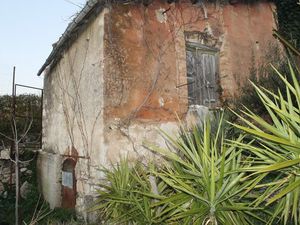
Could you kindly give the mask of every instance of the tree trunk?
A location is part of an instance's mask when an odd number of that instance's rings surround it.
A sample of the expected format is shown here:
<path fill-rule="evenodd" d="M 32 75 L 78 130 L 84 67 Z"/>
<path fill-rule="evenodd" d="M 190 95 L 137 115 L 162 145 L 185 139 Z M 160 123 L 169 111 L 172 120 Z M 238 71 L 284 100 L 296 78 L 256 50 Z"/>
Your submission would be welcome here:
<path fill-rule="evenodd" d="M 20 183 L 19 185 L 20 180 L 19 171 L 20 173 L 19 166 L 19 153 L 18 144 L 16 140 L 15 139 L 15 144 L 14 142 L 15 148 L 15 176 L 16 174 L 15 182 L 16 187 L 15 206 L 15 225 L 19 225 L 20 224 L 19 217 L 19 208 L 20 190 Z"/>

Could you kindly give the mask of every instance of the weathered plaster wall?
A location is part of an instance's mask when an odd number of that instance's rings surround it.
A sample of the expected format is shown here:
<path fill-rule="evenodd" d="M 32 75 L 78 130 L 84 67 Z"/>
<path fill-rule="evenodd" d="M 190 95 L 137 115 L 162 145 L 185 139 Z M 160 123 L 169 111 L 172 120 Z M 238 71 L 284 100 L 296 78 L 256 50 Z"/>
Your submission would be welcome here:
<path fill-rule="evenodd" d="M 61 205 L 61 187 L 60 183 L 61 179 L 60 180 L 61 174 L 61 169 L 62 157 L 58 154 L 46 152 L 40 152 L 38 158 L 37 164 L 38 172 L 38 181 L 40 186 L 41 192 L 42 192 L 45 199 L 50 205 L 51 208 L 57 207 Z"/>
<path fill-rule="evenodd" d="M 106 124 L 104 136 L 107 149 L 107 160 L 113 164 L 117 162 L 123 157 L 127 157 L 130 159 L 136 159 L 145 162 L 149 162 L 157 158 L 146 146 L 145 142 L 151 143 L 161 147 L 166 147 L 166 143 L 160 132 L 161 129 L 174 137 L 178 135 L 178 126 L 176 122 L 146 123 L 133 123 L 127 126 L 120 127 L 119 123 L 107 122 Z"/>
<path fill-rule="evenodd" d="M 98 171 L 99 166 L 104 164 L 106 156 L 103 138 L 103 47 L 104 25 L 104 14 L 106 13 L 105 9 L 102 13 L 92 20 L 85 30 L 77 39 L 68 50 L 65 51 L 62 58 L 53 69 L 45 75 L 44 86 L 43 137 L 43 151 L 39 158 L 39 169 L 41 173 L 41 185 L 45 199 L 49 201 L 52 207 L 61 206 L 61 172 L 62 162 L 66 159 L 68 155 L 76 155 L 80 158 L 74 157 L 77 162 L 76 167 L 77 191 L 77 209 L 84 211 L 80 208 L 85 206 L 81 203 L 86 201 L 85 197 L 86 193 L 94 193 L 94 185 L 98 182 L 100 174 Z"/>
<path fill-rule="evenodd" d="M 260 1 L 258 3 L 249 5 L 245 4 L 227 5 L 223 10 L 223 23 L 225 32 L 224 35 L 224 42 L 222 51 L 225 55 L 221 61 L 221 83 L 224 90 L 223 95 L 225 97 L 229 97 L 239 93 L 239 89 L 244 82 L 247 81 L 247 76 L 252 65 L 257 66 L 265 60 L 264 57 L 272 45 L 276 45 L 277 43 L 272 35 L 272 31 L 276 26 L 273 14 L 275 10 L 273 3 Z"/>
<path fill-rule="evenodd" d="M 121 118 L 122 122 L 126 123 L 133 118 L 148 119 L 152 121 L 168 121 L 172 118 L 175 119 L 174 112 L 186 111 L 186 91 L 182 89 L 181 98 L 176 87 L 179 78 L 177 73 L 176 60 L 176 51 L 173 39 L 173 27 L 157 14 L 160 7 L 169 6 L 152 3 L 147 8 L 140 4 L 132 5 L 114 5 L 111 12 L 105 17 L 105 54 L 106 58 L 105 63 L 105 118 Z"/>
<path fill-rule="evenodd" d="M 269 43 L 273 41 L 272 30 L 274 26 L 273 11 L 273 5 L 268 2 L 262 2 L 250 5 L 244 4 L 225 5 L 213 4 L 206 4 L 207 19 L 201 6 L 193 5 L 189 1 L 169 4 L 163 1 L 155 1 L 146 7 L 141 4 L 113 5 L 105 18 L 104 73 L 104 138 L 107 149 L 107 159 L 113 162 L 117 161 L 120 155 L 128 154 L 135 157 L 149 158 L 150 154 L 143 146 L 143 141 L 146 140 L 165 145 L 157 130 L 162 127 L 166 130 L 172 132 L 176 131 L 176 113 L 180 118 L 185 119 L 188 112 L 187 90 L 186 67 L 186 57 L 185 40 L 196 41 L 212 47 L 218 48 L 220 52 L 220 84 L 223 90 L 221 94 L 223 100 L 234 96 L 249 74 L 252 63 L 260 63 Z"/>
<path fill-rule="evenodd" d="M 171 134 L 177 134 L 176 113 L 184 119 L 188 111 L 186 70 L 185 39 L 197 41 L 220 49 L 220 82 L 223 89 L 222 97 L 233 96 L 248 73 L 253 54 L 258 62 L 268 42 L 273 40 L 271 33 L 274 22 L 272 15 L 272 5 L 268 2 L 250 6 L 242 4 L 228 5 L 223 6 L 212 4 L 207 5 L 207 18 L 205 18 L 203 10 L 200 6 L 191 5 L 190 1 L 170 4 L 155 1 L 146 8 L 142 4 L 128 5 L 114 5 L 100 14 L 85 30 L 65 53 L 60 61 L 45 77 L 45 93 L 43 129 L 44 133 L 43 153 L 40 157 L 41 182 L 45 197 L 54 206 L 60 206 L 60 182 L 62 160 L 75 149 L 80 157 L 77 161 L 76 171 L 78 196 L 76 208 L 82 212 L 90 200 L 101 177 L 98 167 L 119 161 L 120 157 L 126 155 L 130 157 L 150 160 L 153 155 L 142 145 L 145 140 L 164 146 L 165 142 L 157 130 L 162 129 Z"/>
<path fill-rule="evenodd" d="M 233 5 L 229 4 L 221 5 L 216 3 L 206 4 L 207 18 L 206 18 L 202 7 L 198 5 L 193 5 L 188 1 L 180 1 L 180 3 L 167 4 L 166 2 L 155 1 L 147 7 L 140 4 L 114 5 L 111 11 L 105 18 L 105 106 L 105 118 L 120 118 L 125 121 L 134 118 L 139 120 L 164 121 L 174 120 L 174 111 L 183 116 L 187 111 L 187 86 L 179 86 L 187 83 L 186 77 L 185 34 L 188 40 L 194 40 L 193 32 L 202 32 L 198 40 L 204 44 L 218 48 L 220 52 L 220 83 L 223 90 L 221 94 L 223 98 L 233 97 L 247 77 L 252 63 L 258 64 L 265 52 L 269 43 L 274 41 L 271 30 L 275 27 L 273 16 L 273 3 L 261 1 L 255 4 L 238 3 Z"/>

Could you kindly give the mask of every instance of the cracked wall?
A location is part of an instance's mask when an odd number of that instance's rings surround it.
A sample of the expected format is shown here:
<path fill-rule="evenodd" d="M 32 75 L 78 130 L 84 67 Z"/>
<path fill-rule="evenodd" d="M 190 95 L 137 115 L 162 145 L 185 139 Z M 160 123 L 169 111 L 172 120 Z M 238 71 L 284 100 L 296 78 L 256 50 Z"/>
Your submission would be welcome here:
<path fill-rule="evenodd" d="M 249 70 L 254 63 L 257 65 L 262 62 L 262 58 L 266 52 L 270 43 L 276 42 L 272 36 L 272 30 L 275 26 L 273 15 L 274 7 L 272 3 L 264 1 L 249 5 L 243 3 L 231 5 L 227 4 L 223 6 L 216 3 L 206 4 L 207 20 L 205 17 L 202 6 L 192 5 L 189 1 L 170 4 L 155 1 L 147 7 L 140 4 L 129 5 L 111 5 L 111 12 L 106 15 L 105 22 L 105 88 L 104 92 L 105 98 L 105 118 L 119 118 L 124 122 L 133 118 L 137 120 L 165 121 L 174 120 L 174 111 L 182 116 L 188 111 L 187 102 L 187 88 L 186 71 L 185 40 L 195 41 L 219 49 L 220 53 L 220 69 L 219 80 L 222 90 L 221 95 L 223 99 L 234 97 L 249 74 Z"/>
<path fill-rule="evenodd" d="M 263 63 L 263 57 L 270 43 L 275 41 L 272 36 L 272 30 L 275 25 L 273 14 L 274 7 L 272 3 L 263 1 L 255 4 L 232 4 L 221 5 L 217 3 L 206 4 L 205 10 L 200 6 L 191 4 L 190 1 L 168 4 L 164 2 L 155 1 L 146 7 L 141 4 L 130 4 L 126 5 L 116 4 L 110 6 L 110 12 L 105 16 L 104 69 L 104 107 L 105 143 L 107 147 L 108 158 L 113 161 L 117 161 L 120 155 L 130 152 L 134 148 L 138 155 L 148 155 L 142 146 L 140 139 L 159 140 L 159 135 L 155 136 L 149 133 L 148 129 L 160 128 L 163 123 L 172 130 L 177 120 L 176 114 L 184 120 L 188 112 L 187 92 L 186 59 L 185 41 L 195 42 L 219 49 L 220 64 L 219 81 L 221 88 L 221 102 L 233 97 L 239 93 L 239 89 L 249 74 L 249 70 L 253 64 Z M 132 142 L 137 143 L 132 147 Z"/>
<path fill-rule="evenodd" d="M 96 191 L 96 185 L 101 177 L 99 167 L 106 164 L 104 143 L 103 136 L 103 67 L 103 47 L 104 25 L 104 16 L 106 9 L 90 22 L 87 27 L 78 37 L 69 49 L 65 50 L 59 62 L 49 71 L 45 74 L 44 83 L 43 131 L 43 148 L 38 160 L 38 164 L 41 189 L 45 199 L 49 202 L 51 207 L 59 207 L 64 199 L 61 192 L 62 168 L 62 163 L 68 158 L 72 158 L 77 162 L 75 167 L 76 187 L 76 209 L 86 215 L 89 200 L 91 195 L 95 195 Z"/>

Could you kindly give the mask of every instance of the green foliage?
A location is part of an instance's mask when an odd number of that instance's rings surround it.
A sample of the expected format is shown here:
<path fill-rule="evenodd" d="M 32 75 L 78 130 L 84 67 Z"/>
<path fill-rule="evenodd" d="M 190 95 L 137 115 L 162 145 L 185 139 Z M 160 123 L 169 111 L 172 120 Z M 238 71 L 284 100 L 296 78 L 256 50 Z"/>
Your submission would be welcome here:
<path fill-rule="evenodd" d="M 21 216 L 24 221 L 30 221 L 31 217 L 32 216 L 40 195 L 38 189 L 36 178 L 36 160 L 33 160 L 27 168 L 33 172 L 31 174 L 27 174 L 22 176 L 21 183 L 22 183 L 26 180 L 32 185 L 26 199 L 21 199 L 20 207 Z M 11 188 L 6 185 L 5 190 L 7 191 L 7 195 L 0 195 L 0 222 L 6 222 L 13 225 L 15 219 L 14 215 L 15 211 L 15 188 L 14 186 Z M 23 156 L 24 160 L 35 158 L 35 153 L 29 152 L 27 151 Z"/>
<path fill-rule="evenodd" d="M 22 200 L 20 205 L 21 213 L 23 224 L 35 225 L 36 224 L 42 225 L 51 224 L 58 224 L 62 223 L 64 224 L 71 221 L 76 221 L 76 214 L 74 209 L 68 209 L 56 208 L 53 210 L 51 210 L 48 204 L 41 198 L 40 194 L 36 185 L 32 185 L 29 193 L 28 194 L 27 198 Z M 14 224 L 14 213 L 15 207 L 14 209 L 15 194 L 14 190 L 9 190 L 8 188 L 8 193 L 6 197 L 0 195 L 0 224 L 5 223 L 10 224 Z M 31 223 L 36 209 L 37 211 L 42 208 L 43 213 L 37 218 L 39 222 L 35 223 Z"/>
<path fill-rule="evenodd" d="M 9 224 L 13 224 L 14 222 L 14 207 L 15 195 L 13 191 L 8 191 L 7 194 L 7 196 L 0 195 L 0 222 L 4 224 L 6 223 Z M 8 190 L 8 188 L 6 185 L 5 189 Z"/>
<path fill-rule="evenodd" d="M 298 4 L 300 2 L 297 0 L 275 0 L 275 2 L 277 9 L 277 13 L 279 29 L 280 34 L 284 36 L 287 40 L 294 44 L 297 48 L 300 48 L 300 8 Z"/>
<path fill-rule="evenodd" d="M 99 196 L 92 210 L 97 210 L 99 213 L 99 217 L 105 222 L 112 224 L 138 224 L 142 225 L 151 224 L 165 224 L 165 218 L 161 216 L 161 211 L 163 208 L 151 206 L 160 196 L 152 192 L 154 187 L 160 193 L 167 191 L 165 184 L 153 177 L 149 171 L 143 164 L 136 163 L 130 167 L 127 160 L 122 160 L 120 163 L 110 169 L 103 169 L 106 178 L 104 183 L 99 184 L 100 189 L 98 192 Z"/>
<path fill-rule="evenodd" d="M 234 125 L 238 128 L 253 136 L 256 141 L 251 145 L 247 144 L 241 144 L 241 146 L 251 152 L 256 157 L 253 157 L 253 166 L 248 169 L 253 173 L 255 187 L 265 188 L 265 192 L 254 202 L 256 206 L 265 202 L 267 206 L 273 204 L 275 208 L 273 215 L 273 219 L 270 223 L 278 217 L 286 224 L 289 220 L 293 219 L 294 224 L 299 224 L 300 212 L 299 208 L 300 202 L 300 182 L 299 178 L 300 170 L 300 152 L 299 148 L 300 144 L 300 87 L 297 75 L 291 64 L 289 64 L 290 75 L 293 81 L 288 80 L 285 75 L 281 73 L 274 67 L 273 68 L 277 75 L 284 84 L 286 94 L 284 95 L 279 89 L 276 94 L 263 87 L 259 87 L 252 83 L 259 97 L 261 102 L 267 110 L 270 121 L 267 121 L 256 113 L 246 108 L 239 117 L 248 126 Z M 275 180 L 271 182 L 263 182 L 265 177 L 270 175 L 275 176 Z"/>
<path fill-rule="evenodd" d="M 168 163 L 166 167 L 160 172 L 155 174 L 168 184 L 168 186 L 176 191 L 175 195 L 163 201 L 177 207 L 175 212 L 170 221 L 177 219 L 182 220 L 182 224 L 257 224 L 257 220 L 263 220 L 258 216 L 254 214 L 257 208 L 249 206 L 249 200 L 244 196 L 243 201 L 241 198 L 241 193 L 248 184 L 248 182 L 245 178 L 245 173 L 241 172 L 244 167 L 250 165 L 244 164 L 241 150 L 235 145 L 227 145 L 223 139 L 224 135 L 222 128 L 222 118 L 216 132 L 211 132 L 211 125 L 210 120 L 206 120 L 203 131 L 201 131 L 195 127 L 191 133 L 185 130 L 179 139 L 174 139 L 165 133 L 164 134 L 166 138 L 170 143 L 171 149 L 167 150 L 152 146 L 153 150 L 161 154 L 167 159 Z M 182 200 L 178 203 L 172 203 L 174 196 Z M 241 136 L 235 141 L 239 142 L 243 139 Z"/>
<path fill-rule="evenodd" d="M 270 64 L 271 64 L 287 76 L 288 81 L 293 80 L 289 74 L 289 67 L 288 62 L 278 47 L 279 46 L 269 46 L 269 47 L 263 59 L 269 63 L 263 64 L 258 67 L 254 66 L 254 59 L 253 61 L 250 70 L 249 78 L 250 82 L 246 82 L 242 88 L 240 88 L 241 95 L 233 102 L 233 106 L 237 111 L 242 106 L 253 110 L 253 112 L 264 117 L 264 116 L 268 117 L 268 112 L 264 105 L 261 103 L 260 98 L 257 94 L 255 88 L 251 83 L 251 82 L 257 85 L 258 86 L 262 86 L 272 92 L 277 92 L 278 89 L 284 95 L 286 94 L 286 90 L 284 82 L 280 78 L 276 73 L 276 71 L 271 68 Z"/>
<path fill-rule="evenodd" d="M 31 128 L 27 136 L 25 141 L 33 141 L 39 138 L 41 131 L 41 100 L 40 96 L 29 94 L 25 94 L 16 96 L 16 116 L 17 114 L 16 120 L 17 128 L 21 136 L 25 131 L 25 130 L 32 120 Z M 12 122 L 11 117 L 12 119 L 12 97 L 9 95 L 2 95 L 0 98 L 0 120 L 1 118 L 0 127 L 0 132 L 4 134 L 9 137 L 12 137 L 12 128 L 11 126 Z M 0 141 L 4 141 L 9 147 L 9 141 L 4 137 L 0 135 Z"/>
<path fill-rule="evenodd" d="M 111 169 L 104 169 L 105 177 L 105 184 L 99 184 L 100 188 L 98 199 L 93 210 L 98 210 L 101 219 L 112 224 L 197 224 L 221 224 L 256 224 L 264 220 L 254 213 L 258 208 L 249 206 L 250 199 L 246 196 L 242 199 L 240 198 L 243 191 L 250 185 L 245 178 L 246 174 L 240 170 L 250 165 L 243 163 L 242 151 L 235 145 L 225 145 L 224 136 L 225 127 L 221 116 L 213 133 L 210 120 L 206 120 L 202 128 L 195 127 L 192 131 L 182 127 L 180 137 L 175 139 L 162 131 L 168 143 L 169 149 L 163 149 L 148 142 L 147 146 L 157 153 L 162 155 L 164 159 L 161 166 L 151 164 L 148 168 L 138 163 L 130 167 L 125 159 Z M 237 138 L 237 142 L 243 140 L 241 136 Z"/>
<path fill-rule="evenodd" d="M 44 225 L 53 224 L 66 224 L 69 222 L 73 222 L 70 224 L 76 224 L 77 220 L 76 213 L 74 209 L 55 208 L 54 210 L 51 210 L 51 213 L 41 220 L 38 224 Z M 49 206 L 48 207 L 49 209 Z"/>
<path fill-rule="evenodd" d="M 27 195 L 26 199 L 21 198 L 20 206 L 19 207 L 22 220 L 24 224 L 28 224 L 33 225 L 37 223 L 29 223 L 31 222 L 36 210 L 43 209 L 44 215 L 48 215 L 44 218 L 38 218 L 40 219 L 37 224 L 42 224 L 40 225 L 63 223 L 77 220 L 76 219 L 76 215 L 74 209 L 66 209 L 56 208 L 52 211 L 49 206 L 42 198 L 40 193 L 38 189 L 37 177 L 36 160 L 36 153 L 29 151 L 24 151 L 24 154 L 22 154 L 22 160 L 25 161 L 30 159 L 34 159 L 30 163 L 26 168 L 33 172 L 30 174 L 22 174 L 21 179 L 21 183 L 26 181 L 31 184 L 29 192 Z M 15 216 L 14 217 L 15 209 L 15 187 L 9 188 L 6 184 L 5 190 L 7 191 L 7 195 L 0 195 L 0 224 L 5 223 L 10 224 L 14 224 Z"/>

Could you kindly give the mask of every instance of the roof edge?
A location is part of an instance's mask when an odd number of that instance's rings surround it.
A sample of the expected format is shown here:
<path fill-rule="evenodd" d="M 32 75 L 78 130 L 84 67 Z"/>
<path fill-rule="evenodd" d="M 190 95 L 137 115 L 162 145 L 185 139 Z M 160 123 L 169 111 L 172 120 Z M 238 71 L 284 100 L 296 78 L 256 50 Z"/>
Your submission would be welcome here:
<path fill-rule="evenodd" d="M 109 2 L 126 4 L 131 3 L 142 2 L 146 6 L 150 4 L 154 0 L 87 0 L 87 2 L 80 12 L 76 16 L 68 25 L 66 29 L 57 42 L 53 46 L 53 48 L 50 54 L 47 58 L 45 62 L 39 70 L 37 74 L 39 77 L 49 65 L 51 69 L 53 65 L 54 66 L 59 59 L 61 53 L 66 47 L 67 42 L 69 41 L 82 25 L 86 24 L 89 20 L 90 16 L 99 8 L 99 12 L 105 7 L 105 3 Z M 192 4 L 197 4 L 203 0 L 190 0 Z M 267 1 L 274 1 L 272 0 L 251 0 L 252 2 Z M 177 2 L 177 0 L 167 0 L 168 3 Z M 232 0 L 233 2 L 240 1 L 247 1 L 245 0 Z M 216 0 L 207 0 L 211 2 Z"/>
<path fill-rule="evenodd" d="M 72 21 L 68 25 L 66 29 L 57 42 L 55 43 L 53 48 L 50 54 L 47 58 L 45 62 L 39 70 L 37 74 L 39 77 L 47 67 L 48 66 L 52 64 L 53 60 L 58 57 L 60 53 L 66 43 L 72 35 L 76 31 L 78 27 L 87 22 L 87 19 L 97 7 L 96 6 L 100 5 L 101 0 L 88 0 L 84 7 L 82 9 Z"/>

